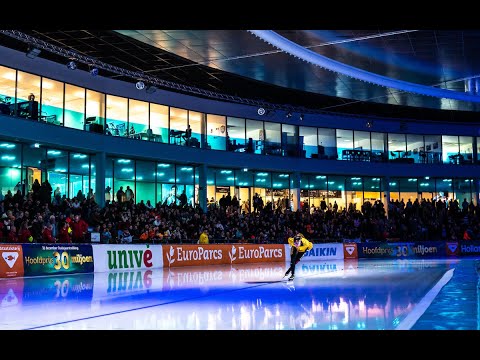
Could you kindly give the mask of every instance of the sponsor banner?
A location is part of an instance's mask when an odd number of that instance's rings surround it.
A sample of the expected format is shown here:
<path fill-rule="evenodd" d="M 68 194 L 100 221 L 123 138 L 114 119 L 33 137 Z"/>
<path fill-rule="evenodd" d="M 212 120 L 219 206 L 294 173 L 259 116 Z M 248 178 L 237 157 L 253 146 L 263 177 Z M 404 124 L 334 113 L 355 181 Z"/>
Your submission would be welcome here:
<path fill-rule="evenodd" d="M 142 245 L 121 245 L 98 244 L 92 245 L 95 262 L 95 272 L 103 272 L 117 270 L 145 270 L 163 267 L 162 249 L 162 245 L 150 245 L 146 244 Z"/>
<path fill-rule="evenodd" d="M 314 247 L 310 250 L 306 252 L 302 259 L 313 260 L 330 260 L 343 259 L 344 257 L 343 248 L 343 244 L 339 243 L 334 243 L 328 244 L 314 244 Z M 289 258 L 289 256 L 286 257 Z M 286 260 L 289 261 L 289 259 Z"/>
<path fill-rule="evenodd" d="M 22 245 L 13 245 L 0 244 L 0 257 L 1 255 L 0 264 L 0 278 L 19 277 L 24 276 L 23 256 Z"/>
<path fill-rule="evenodd" d="M 358 256 L 360 258 L 386 258 L 390 257 L 397 258 L 403 258 L 410 257 L 414 256 L 413 243 L 394 243 L 372 242 L 367 243 L 361 243 L 357 244 Z"/>
<path fill-rule="evenodd" d="M 357 259 L 358 257 L 358 252 L 357 243 L 344 243 L 343 245 L 343 249 L 344 259 Z"/>
<path fill-rule="evenodd" d="M 360 258 L 387 258 L 391 257 L 396 258 L 413 258 L 436 257 L 441 257 L 446 255 L 445 245 L 443 242 L 425 241 L 426 242 L 404 243 L 374 243 L 376 242 L 358 244 L 358 253 Z"/>
<path fill-rule="evenodd" d="M 444 242 L 434 241 L 422 241 L 420 242 L 415 242 L 412 249 L 415 257 L 446 257 L 446 247 Z"/>
<path fill-rule="evenodd" d="M 93 272 L 94 268 L 92 246 L 83 244 L 57 244 L 53 245 L 41 244 L 24 244 L 23 248 L 24 276 L 32 276 L 49 275 L 73 273 L 86 273 Z"/>
<path fill-rule="evenodd" d="M 459 243 L 457 242 L 447 242 L 446 245 L 446 255 L 449 256 L 456 256 L 460 255 L 460 250 Z"/>
<path fill-rule="evenodd" d="M 126 269 L 117 271 L 95 273 L 94 283 L 93 298 L 95 300 L 104 300 L 113 299 L 121 297 L 147 293 L 163 290 L 163 269 L 154 269 L 152 268 L 147 270 L 130 270 Z"/>
<path fill-rule="evenodd" d="M 459 251 L 461 255 L 479 255 L 480 253 L 480 242 L 476 241 L 461 241 L 459 244 Z"/>
<path fill-rule="evenodd" d="M 285 244 L 265 244 L 261 245 L 251 244 L 242 244 L 224 245 L 210 244 L 208 245 L 163 245 L 163 252 L 164 256 L 163 261 L 165 267 L 229 264 L 254 263 L 264 263 L 285 261 Z"/>

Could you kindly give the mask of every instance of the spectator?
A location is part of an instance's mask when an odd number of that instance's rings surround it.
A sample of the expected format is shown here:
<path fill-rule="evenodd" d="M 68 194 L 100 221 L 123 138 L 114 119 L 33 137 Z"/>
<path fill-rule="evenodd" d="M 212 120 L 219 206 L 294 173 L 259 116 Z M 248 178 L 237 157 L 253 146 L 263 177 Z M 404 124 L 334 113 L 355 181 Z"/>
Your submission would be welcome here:
<path fill-rule="evenodd" d="M 205 244 L 209 244 L 208 230 L 206 229 L 204 229 L 201 233 L 199 239 L 197 243 L 200 244 L 204 245 Z"/>

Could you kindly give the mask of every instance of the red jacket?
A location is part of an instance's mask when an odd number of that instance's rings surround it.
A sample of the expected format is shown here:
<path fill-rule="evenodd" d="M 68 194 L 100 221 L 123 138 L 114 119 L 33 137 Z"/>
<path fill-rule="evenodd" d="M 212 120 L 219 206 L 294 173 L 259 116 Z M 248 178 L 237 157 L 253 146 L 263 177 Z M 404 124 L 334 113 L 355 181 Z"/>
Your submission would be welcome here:
<path fill-rule="evenodd" d="M 8 240 L 6 240 L 10 243 L 14 243 L 18 242 L 18 238 L 16 233 L 14 231 L 10 230 L 10 232 L 8 234 Z"/>
<path fill-rule="evenodd" d="M 43 231 L 42 234 L 42 238 L 43 242 L 48 243 L 55 243 L 55 239 L 53 238 L 51 230 L 46 227 Z"/>
<path fill-rule="evenodd" d="M 21 229 L 18 235 L 18 242 L 23 243 L 27 243 L 29 242 L 28 238 L 32 235 L 31 234 L 30 230 L 26 229 L 23 229 L 22 231 Z"/>
<path fill-rule="evenodd" d="M 59 232 L 59 234 L 58 238 L 60 243 L 71 243 L 71 240 L 70 235 L 68 232 L 68 227 L 62 227 Z"/>
<path fill-rule="evenodd" d="M 72 231 L 72 235 L 73 239 L 77 240 L 82 240 L 84 239 L 84 235 L 88 230 L 88 224 L 82 219 L 81 219 L 77 222 L 75 222 L 75 221 L 71 223 Z"/>

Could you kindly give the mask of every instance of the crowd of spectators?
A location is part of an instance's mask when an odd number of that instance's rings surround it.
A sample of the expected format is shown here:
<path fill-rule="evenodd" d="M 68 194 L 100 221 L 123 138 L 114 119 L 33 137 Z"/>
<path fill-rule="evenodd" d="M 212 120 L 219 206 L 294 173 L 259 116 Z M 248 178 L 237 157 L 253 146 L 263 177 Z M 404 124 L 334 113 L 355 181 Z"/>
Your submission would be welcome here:
<path fill-rule="evenodd" d="M 133 199 L 121 201 L 107 201 L 106 207 L 100 208 L 95 201 L 93 191 L 84 196 L 80 191 L 73 200 L 55 193 L 52 199 L 50 184 L 42 184 L 24 197 L 20 189 L 14 194 L 7 194 L 0 201 L 0 242 L 20 243 L 37 242 L 52 242 L 65 243 L 90 241 L 90 233 L 99 233 L 101 243 L 196 243 L 204 229 L 209 233 L 210 242 L 285 243 L 287 238 L 300 231 L 312 242 L 370 241 L 474 240 L 480 239 L 480 207 L 465 199 L 461 204 L 456 200 L 444 201 L 419 200 L 403 202 L 397 200 L 390 202 L 387 211 L 381 201 L 365 202 L 359 210 L 352 202 L 345 209 L 325 202 L 318 208 L 304 204 L 300 210 L 292 211 L 287 207 L 273 207 L 268 204 L 250 211 L 236 201 L 210 205 L 205 213 L 199 206 L 157 204 L 152 206 L 151 201 L 135 203 Z"/>

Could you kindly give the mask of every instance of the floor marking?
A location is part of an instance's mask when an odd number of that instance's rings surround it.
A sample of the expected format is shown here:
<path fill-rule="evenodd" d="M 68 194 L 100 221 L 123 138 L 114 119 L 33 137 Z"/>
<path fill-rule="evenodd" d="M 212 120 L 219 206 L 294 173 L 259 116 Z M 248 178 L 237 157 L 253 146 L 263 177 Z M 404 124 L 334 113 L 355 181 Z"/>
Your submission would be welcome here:
<path fill-rule="evenodd" d="M 441 279 L 435 285 L 422 299 L 406 317 L 400 323 L 394 330 L 410 330 L 431 304 L 442 288 L 449 282 L 453 275 L 455 269 L 451 269 L 445 273 Z"/>

